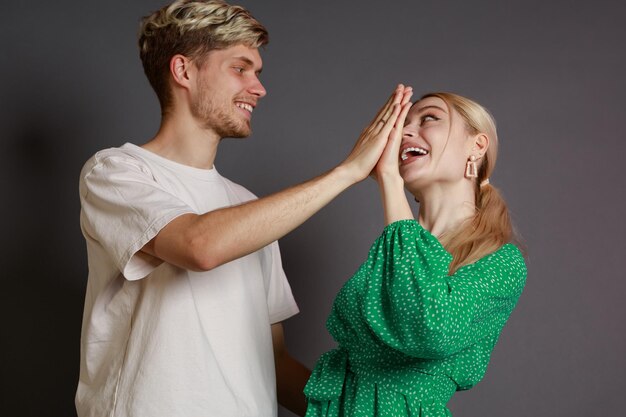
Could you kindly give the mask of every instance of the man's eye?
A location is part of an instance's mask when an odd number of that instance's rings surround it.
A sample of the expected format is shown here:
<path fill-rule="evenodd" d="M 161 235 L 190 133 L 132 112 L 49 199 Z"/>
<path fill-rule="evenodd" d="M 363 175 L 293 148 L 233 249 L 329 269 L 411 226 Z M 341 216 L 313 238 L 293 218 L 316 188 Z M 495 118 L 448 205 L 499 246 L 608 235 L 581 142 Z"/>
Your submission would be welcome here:
<path fill-rule="evenodd" d="M 240 67 L 234 67 L 234 70 L 239 73 L 243 73 L 244 72 L 244 68 Z"/>

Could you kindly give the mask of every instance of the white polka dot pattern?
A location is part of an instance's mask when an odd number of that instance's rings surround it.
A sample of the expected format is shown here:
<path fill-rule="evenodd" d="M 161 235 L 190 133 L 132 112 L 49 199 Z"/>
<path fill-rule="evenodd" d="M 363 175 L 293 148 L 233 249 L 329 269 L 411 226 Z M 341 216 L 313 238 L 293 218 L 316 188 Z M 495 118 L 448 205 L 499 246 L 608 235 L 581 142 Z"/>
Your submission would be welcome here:
<path fill-rule="evenodd" d="M 306 416 L 408 416 L 439 417 L 451 415 L 446 405 L 456 390 L 469 389 L 481 380 L 485 373 L 492 350 L 525 285 L 526 269 L 522 255 L 515 245 L 508 244 L 473 264 L 462 267 L 451 277 L 447 272 L 452 258 L 435 237 L 413 220 L 401 220 L 387 226 L 371 248 L 367 259 L 339 292 L 326 326 L 340 346 L 320 358 L 305 389 L 309 404 Z"/>

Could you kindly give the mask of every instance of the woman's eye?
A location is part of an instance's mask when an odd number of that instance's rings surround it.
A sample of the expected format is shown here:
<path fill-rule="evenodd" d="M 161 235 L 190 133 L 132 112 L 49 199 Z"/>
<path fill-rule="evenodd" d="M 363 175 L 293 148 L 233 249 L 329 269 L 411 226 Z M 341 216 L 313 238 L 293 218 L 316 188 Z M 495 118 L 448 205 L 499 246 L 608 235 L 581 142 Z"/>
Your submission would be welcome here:
<path fill-rule="evenodd" d="M 422 115 L 421 122 L 422 124 L 426 122 L 434 121 L 439 120 L 438 118 L 433 115 L 424 115 L 423 117 Z"/>

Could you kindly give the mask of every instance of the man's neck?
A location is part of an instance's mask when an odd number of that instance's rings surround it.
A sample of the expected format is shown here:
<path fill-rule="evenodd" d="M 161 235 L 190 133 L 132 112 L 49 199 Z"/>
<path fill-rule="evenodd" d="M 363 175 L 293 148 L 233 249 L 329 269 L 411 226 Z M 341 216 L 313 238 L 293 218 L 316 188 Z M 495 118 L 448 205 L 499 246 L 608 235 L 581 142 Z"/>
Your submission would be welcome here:
<path fill-rule="evenodd" d="M 165 115 L 156 136 L 141 147 L 163 157 L 184 165 L 202 169 L 212 169 L 221 137 L 212 130 L 201 128 L 196 121 L 188 114 Z"/>

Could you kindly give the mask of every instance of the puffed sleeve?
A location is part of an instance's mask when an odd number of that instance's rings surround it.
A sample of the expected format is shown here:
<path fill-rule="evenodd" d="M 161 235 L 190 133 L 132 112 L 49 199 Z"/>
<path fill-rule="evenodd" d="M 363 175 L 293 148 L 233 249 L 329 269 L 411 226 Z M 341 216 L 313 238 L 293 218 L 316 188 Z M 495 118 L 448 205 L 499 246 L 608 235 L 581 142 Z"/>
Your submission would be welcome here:
<path fill-rule="evenodd" d="M 517 302 L 526 281 L 526 267 L 520 251 L 513 244 L 508 244 L 473 264 L 459 268 L 452 276 L 448 276 L 448 267 L 452 258 L 435 237 L 423 228 L 414 220 L 403 220 L 388 225 L 372 247 L 367 260 L 357 273 L 367 274 L 366 290 L 362 306 L 364 319 L 369 327 L 382 342 L 410 356 L 432 359 L 445 358 L 459 352 L 480 340 L 501 330 Z"/>

